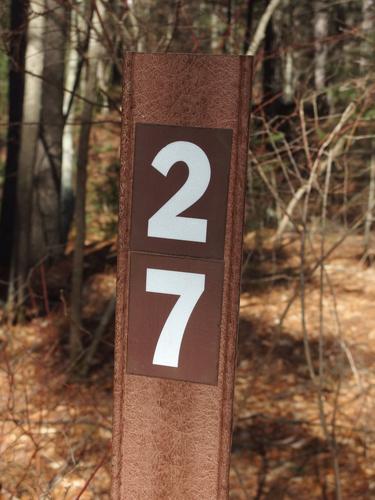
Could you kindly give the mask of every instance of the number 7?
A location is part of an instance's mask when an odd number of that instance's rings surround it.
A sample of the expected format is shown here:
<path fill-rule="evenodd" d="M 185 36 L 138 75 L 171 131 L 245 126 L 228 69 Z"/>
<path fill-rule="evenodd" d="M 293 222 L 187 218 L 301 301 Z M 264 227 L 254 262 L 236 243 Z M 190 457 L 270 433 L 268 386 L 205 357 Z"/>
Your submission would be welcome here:
<path fill-rule="evenodd" d="M 205 288 L 205 275 L 203 274 L 148 268 L 146 274 L 146 291 L 156 293 L 178 295 L 180 296 L 171 311 L 161 331 L 156 347 L 153 358 L 153 364 L 157 365 L 173 367 L 178 367 L 180 351 L 182 341 L 188 321 L 195 307 Z"/>

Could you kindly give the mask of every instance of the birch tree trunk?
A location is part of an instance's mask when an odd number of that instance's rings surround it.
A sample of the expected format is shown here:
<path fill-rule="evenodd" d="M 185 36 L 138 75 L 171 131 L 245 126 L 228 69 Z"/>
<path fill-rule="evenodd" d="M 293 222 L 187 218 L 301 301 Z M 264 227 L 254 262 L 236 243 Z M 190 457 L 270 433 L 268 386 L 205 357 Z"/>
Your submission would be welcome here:
<path fill-rule="evenodd" d="M 369 65 L 373 65 L 373 44 L 370 42 L 374 40 L 374 32 L 375 22 L 374 18 L 375 12 L 375 0 L 363 0 L 362 7 L 362 30 L 363 40 L 361 48 L 361 53 L 360 66 L 361 72 L 364 76 L 368 70 Z M 373 221 L 375 204 L 375 141 L 371 140 L 371 156 L 369 168 L 369 189 L 367 210 L 365 219 L 364 238 L 364 244 L 365 256 L 367 256 L 369 251 L 371 240 L 371 230 Z"/>
<path fill-rule="evenodd" d="M 315 49 L 315 62 L 314 75 L 315 89 L 318 91 L 323 91 L 326 86 L 326 75 L 327 53 L 327 44 L 324 42 L 328 35 L 328 26 L 329 20 L 327 8 L 325 0 L 315 0 L 313 4 L 314 8 L 314 27 Z"/>
<path fill-rule="evenodd" d="M 44 4 L 38 0 L 30 0 L 29 13 L 29 20 L 27 34 L 27 44 L 25 60 L 25 82 L 23 106 L 23 120 L 21 130 L 21 139 L 17 180 L 17 218 L 16 227 L 17 231 L 16 246 L 14 254 L 15 262 L 13 263 L 16 277 L 17 301 L 18 306 L 23 306 L 25 294 L 24 288 L 30 263 L 30 244 L 33 178 L 33 167 L 35 162 L 38 138 L 41 107 L 43 64 L 43 38 L 45 22 L 45 13 Z"/>
<path fill-rule="evenodd" d="M 46 256 L 56 257 L 62 253 L 60 221 L 60 196 L 62 149 L 62 141 L 64 125 L 63 110 L 65 49 L 67 22 L 67 11 L 59 0 L 46 0 L 46 7 L 44 45 L 44 62 L 42 92 L 42 101 L 41 122 L 37 152 L 34 169 L 34 181 L 32 211 L 31 240 L 31 260 L 33 264 Z"/>
<path fill-rule="evenodd" d="M 75 162 L 74 145 L 74 131 L 75 127 L 72 123 L 75 113 L 75 99 L 73 94 L 75 91 L 76 80 L 79 70 L 79 55 L 77 49 L 79 42 L 77 34 L 79 29 L 77 12 L 74 8 L 71 13 L 69 32 L 69 45 L 67 53 L 67 57 L 65 79 L 65 91 L 63 103 L 63 112 L 65 120 L 62 143 L 62 156 L 61 179 L 60 202 L 60 214 L 61 236 L 62 242 L 65 243 L 67 239 L 73 215 L 74 209 L 73 176 Z"/>
<path fill-rule="evenodd" d="M 287 46 L 286 50 L 283 53 L 283 65 L 282 69 L 283 77 L 283 99 L 284 103 L 289 104 L 293 102 L 295 91 L 294 66 L 294 57 L 292 44 L 293 42 L 293 37 L 290 32 L 290 27 L 293 26 L 293 18 L 294 4 L 289 1 L 291 0 L 283 0 L 282 20 L 281 18 L 282 26 L 282 39 Z"/>

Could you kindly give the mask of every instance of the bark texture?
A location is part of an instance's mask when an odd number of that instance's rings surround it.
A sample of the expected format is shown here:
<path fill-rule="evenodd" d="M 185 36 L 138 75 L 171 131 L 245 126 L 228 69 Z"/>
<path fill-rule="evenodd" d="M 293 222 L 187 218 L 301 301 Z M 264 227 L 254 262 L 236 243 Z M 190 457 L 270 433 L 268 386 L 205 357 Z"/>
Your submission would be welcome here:
<path fill-rule="evenodd" d="M 11 4 L 11 10 L 10 29 L 11 31 L 9 61 L 9 82 L 8 111 L 9 123 L 7 137 L 7 154 L 5 168 L 5 177 L 2 201 L 0 221 L 0 263 L 6 272 L 5 278 L 8 279 L 8 273 L 10 266 L 15 231 L 14 230 L 16 222 L 15 218 L 16 210 L 17 171 L 18 167 L 23 103 L 24 81 L 25 46 L 25 28 L 27 20 L 27 12 L 25 0 L 14 0 Z"/>
<path fill-rule="evenodd" d="M 315 64 L 314 77 L 315 87 L 317 91 L 322 91 L 326 85 L 326 76 L 327 54 L 328 54 L 327 47 L 327 43 L 324 42 L 328 35 L 328 28 L 329 18 L 325 0 L 316 0 L 314 3 L 314 24 L 315 46 Z"/>
<path fill-rule="evenodd" d="M 82 328 L 81 323 L 81 296 L 83 280 L 84 250 L 86 231 L 85 206 L 86 200 L 86 192 L 87 170 L 91 125 L 94 109 L 94 104 L 96 100 L 97 86 L 97 74 L 98 62 L 102 54 L 103 49 L 98 37 L 100 33 L 100 25 L 99 18 L 104 12 L 104 6 L 98 2 L 96 8 L 99 9 L 99 14 L 95 11 L 93 17 L 89 43 L 84 94 L 84 101 L 81 119 L 82 124 L 80 133 L 77 158 L 76 194 L 75 207 L 75 216 L 76 234 L 73 263 L 72 289 L 71 296 L 71 314 L 70 337 L 69 343 L 70 355 L 72 366 L 78 359 L 82 349 L 81 332 Z"/>
<path fill-rule="evenodd" d="M 39 137 L 34 169 L 31 238 L 31 247 L 30 252 L 31 262 L 34 263 L 47 256 L 55 257 L 62 253 L 60 222 L 60 195 L 63 129 L 64 129 L 63 110 L 65 51 L 66 31 L 67 27 L 66 16 L 66 10 L 59 0 L 46 0 L 46 9 L 44 43 L 44 61 L 42 95 L 41 125 L 39 131 Z"/>
<path fill-rule="evenodd" d="M 30 0 L 28 29 L 27 34 L 27 46 L 25 62 L 25 84 L 23 106 L 23 119 L 21 131 L 21 140 L 17 182 L 17 232 L 16 251 L 14 255 L 15 260 L 14 264 L 16 281 L 16 287 L 18 291 L 18 305 L 24 305 L 24 287 L 30 263 L 30 237 L 32 204 L 33 174 L 37 148 L 41 108 L 43 65 L 43 38 L 45 22 L 44 7 L 39 0 Z"/>

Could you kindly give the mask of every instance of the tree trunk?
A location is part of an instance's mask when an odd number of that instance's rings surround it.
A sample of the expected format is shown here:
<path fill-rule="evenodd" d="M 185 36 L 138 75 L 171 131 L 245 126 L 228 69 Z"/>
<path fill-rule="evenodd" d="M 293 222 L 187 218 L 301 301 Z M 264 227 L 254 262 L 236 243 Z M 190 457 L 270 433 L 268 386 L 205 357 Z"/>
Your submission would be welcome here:
<path fill-rule="evenodd" d="M 247 0 L 246 17 L 246 21 L 244 38 L 243 47 L 243 54 L 247 54 L 248 51 L 250 47 L 251 38 L 251 34 L 253 18 L 254 2 L 253 0 Z"/>
<path fill-rule="evenodd" d="M 294 24 L 293 22 L 294 4 L 289 1 L 291 0 L 283 0 L 283 7 L 281 19 L 282 29 L 282 39 L 286 45 L 286 48 L 283 52 L 283 66 L 282 70 L 283 74 L 283 100 L 285 104 L 290 104 L 294 101 L 295 87 L 294 62 L 293 37 L 291 30 Z"/>
<path fill-rule="evenodd" d="M 133 45 L 138 52 L 143 52 L 146 48 L 146 37 L 147 33 L 143 32 L 140 26 L 139 21 L 145 19 L 145 5 L 139 0 L 128 0 L 127 4 L 129 9 L 129 18 L 130 22 Z"/>
<path fill-rule="evenodd" d="M 365 255 L 366 257 L 370 249 L 371 237 L 371 229 L 373 221 L 375 205 L 375 141 L 372 141 L 372 147 L 373 151 L 371 156 L 369 169 L 370 171 L 370 176 L 369 189 L 367 210 L 365 219 L 364 238 L 364 247 Z"/>
<path fill-rule="evenodd" d="M 9 60 L 8 111 L 9 122 L 7 138 L 7 154 L 5 166 L 5 172 L 0 221 L 0 264 L 6 273 L 3 279 L 8 280 L 12 252 L 14 245 L 16 204 L 17 172 L 19 157 L 24 85 L 24 72 L 26 37 L 27 9 L 24 0 L 14 0 L 11 4 L 10 21 L 10 29 L 11 33 L 10 42 Z"/>
<path fill-rule="evenodd" d="M 24 287 L 30 263 L 30 238 L 33 180 L 33 167 L 35 162 L 38 138 L 41 106 L 43 68 L 43 39 L 45 20 L 45 15 L 44 5 L 38 0 L 30 0 L 29 19 L 27 34 L 27 44 L 25 62 L 25 82 L 23 106 L 23 118 L 21 130 L 21 139 L 17 180 L 17 220 L 16 224 L 17 232 L 16 251 L 14 255 L 16 260 L 14 264 L 17 292 L 17 300 L 18 306 L 23 306 L 24 300 Z"/>
<path fill-rule="evenodd" d="M 362 30 L 363 40 L 361 48 L 361 54 L 360 65 L 361 73 L 364 74 L 368 71 L 369 65 L 373 63 L 373 48 L 371 42 L 374 32 L 375 0 L 363 0 L 362 7 Z M 375 154 L 374 150 L 375 146 L 375 141 L 371 141 L 371 148 L 372 151 L 369 170 L 370 170 L 370 177 L 369 188 L 368 203 L 365 221 L 364 236 L 364 244 L 365 256 L 367 258 L 370 247 L 371 239 L 371 231 L 373 220 L 375 204 Z"/>
<path fill-rule="evenodd" d="M 226 26 L 224 32 L 222 36 L 222 52 L 225 53 L 230 53 L 231 47 L 232 30 L 233 26 L 232 24 L 233 8 L 233 0 L 227 0 L 226 18 Z"/>
<path fill-rule="evenodd" d="M 210 49 L 211 53 L 218 53 L 220 48 L 220 18 L 217 11 L 217 6 L 215 3 L 212 7 L 212 11 L 210 17 Z"/>
<path fill-rule="evenodd" d="M 276 70 L 277 63 L 276 58 L 274 53 L 275 47 L 275 33 L 273 21 L 273 18 L 271 18 L 268 23 L 265 31 L 264 48 L 263 71 L 262 77 L 263 81 L 263 99 L 265 102 L 274 96 L 276 90 L 277 68 Z"/>
<path fill-rule="evenodd" d="M 80 67 L 77 46 L 79 41 L 77 36 L 78 30 L 78 18 L 75 8 L 71 13 L 69 30 L 70 34 L 69 39 L 69 46 L 67 56 L 65 86 L 66 91 L 64 95 L 63 110 L 65 123 L 64 127 L 62 143 L 62 156 L 60 202 L 60 214 L 61 238 L 63 245 L 67 241 L 74 210 L 73 175 L 75 161 L 74 148 L 74 126 L 70 121 L 74 120 L 75 110 L 75 101 L 73 93 L 75 92 L 76 81 Z"/>
<path fill-rule="evenodd" d="M 98 61 L 102 55 L 102 46 L 98 39 L 98 33 L 100 33 L 100 24 L 96 11 L 93 16 L 88 51 L 83 108 L 81 118 L 82 123 L 79 140 L 77 159 L 76 194 L 75 205 L 75 216 L 76 234 L 73 263 L 73 267 L 71 301 L 71 314 L 69 348 L 70 357 L 72 368 L 79 358 L 82 350 L 81 329 L 82 331 L 81 318 L 81 298 L 83 279 L 84 249 L 86 230 L 85 209 L 86 193 L 87 170 L 89 147 L 89 140 L 94 108 L 97 96 L 97 75 Z M 103 15 L 104 9 L 103 5 L 98 1 L 97 6 L 101 15 Z"/>
<path fill-rule="evenodd" d="M 328 24 L 329 20 L 327 8 L 325 0 L 316 0 L 313 4 L 314 8 L 314 27 L 315 49 L 315 60 L 314 77 L 315 89 L 320 92 L 324 90 L 326 86 L 326 76 L 327 54 L 327 45 L 325 41 L 328 35 Z"/>
<path fill-rule="evenodd" d="M 41 122 L 37 152 L 34 169 L 31 235 L 31 260 L 34 264 L 44 257 L 49 256 L 56 257 L 62 253 L 60 222 L 60 196 L 62 149 L 62 141 L 64 125 L 63 110 L 65 49 L 67 22 L 67 9 L 61 6 L 60 0 L 46 0 L 46 21 L 44 40 L 44 60 Z"/>
<path fill-rule="evenodd" d="M 332 55 L 340 64 L 342 71 L 346 78 L 351 78 L 358 74 L 358 65 L 355 61 L 355 53 L 358 42 L 358 37 L 353 35 L 353 30 L 355 30 L 358 23 L 358 9 L 353 0 L 346 3 L 334 5 L 334 22 L 335 30 L 334 32 L 335 36 L 342 38 L 341 43 L 336 44 Z"/>
<path fill-rule="evenodd" d="M 74 171 L 74 167 L 76 161 L 74 147 L 74 135 L 76 128 L 74 124 L 76 107 L 76 93 L 79 85 L 84 64 L 84 54 L 87 54 L 89 39 L 89 35 L 92 18 L 92 10 L 90 5 L 87 3 L 83 5 L 79 4 L 76 8 L 71 10 L 70 23 L 69 27 L 70 31 L 66 71 L 65 87 L 63 103 L 64 129 L 62 143 L 62 165 L 60 199 L 60 222 L 62 243 L 66 244 L 74 213 L 74 191 L 73 187 Z"/>
<path fill-rule="evenodd" d="M 373 59 L 374 45 L 371 41 L 371 39 L 373 43 L 374 35 L 374 27 L 375 5 L 375 0 L 363 0 L 362 7 L 363 20 L 362 21 L 362 31 L 363 41 L 361 49 L 361 57 L 360 64 L 362 73 L 366 72 L 370 64 L 373 65 Z"/>

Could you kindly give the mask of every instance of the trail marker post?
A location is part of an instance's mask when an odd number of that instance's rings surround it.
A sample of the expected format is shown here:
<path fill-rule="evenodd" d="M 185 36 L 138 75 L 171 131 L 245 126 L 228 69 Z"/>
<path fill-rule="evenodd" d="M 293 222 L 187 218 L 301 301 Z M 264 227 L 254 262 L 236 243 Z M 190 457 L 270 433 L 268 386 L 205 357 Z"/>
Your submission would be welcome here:
<path fill-rule="evenodd" d="M 113 469 L 113 498 L 117 500 L 211 500 L 227 498 L 231 436 L 233 391 L 238 315 L 251 82 L 251 62 L 248 57 L 183 54 L 129 54 L 125 57 L 121 161 L 114 397 Z"/>

